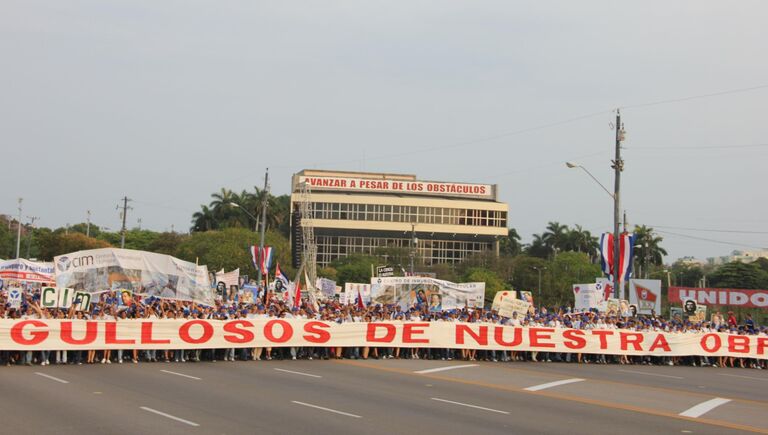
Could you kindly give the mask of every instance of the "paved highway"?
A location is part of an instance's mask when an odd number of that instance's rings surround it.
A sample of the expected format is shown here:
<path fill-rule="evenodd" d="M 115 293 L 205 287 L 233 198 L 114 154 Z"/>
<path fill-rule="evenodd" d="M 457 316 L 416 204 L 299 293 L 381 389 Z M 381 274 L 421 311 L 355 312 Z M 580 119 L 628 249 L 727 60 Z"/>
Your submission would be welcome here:
<path fill-rule="evenodd" d="M 0 407 L 3 411 L 3 433 L 24 434 L 78 434 L 84 432 L 116 434 L 157 433 L 169 434 L 306 433 L 328 434 L 455 433 L 558 433 L 579 434 L 622 433 L 768 433 L 768 373 L 756 370 L 679 367 L 617 366 L 540 363 L 504 363 L 425 361 L 421 360 L 297 361 L 227 362 L 174 364 L 158 363 L 82 366 L 0 367 Z"/>

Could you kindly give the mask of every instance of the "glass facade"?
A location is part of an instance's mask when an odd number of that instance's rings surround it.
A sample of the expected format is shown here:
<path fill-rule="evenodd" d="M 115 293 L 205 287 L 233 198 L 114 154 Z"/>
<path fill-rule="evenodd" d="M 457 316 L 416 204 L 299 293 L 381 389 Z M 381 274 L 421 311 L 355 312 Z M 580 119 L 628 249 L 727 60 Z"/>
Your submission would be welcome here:
<path fill-rule="evenodd" d="M 411 240 L 410 235 L 403 237 L 383 237 L 327 235 L 316 234 L 315 238 L 318 249 L 317 264 L 325 267 L 334 260 L 355 253 L 360 253 L 368 255 L 375 255 L 380 254 L 382 250 L 389 248 L 410 249 Z M 471 241 L 428 239 L 419 238 L 417 245 L 417 258 L 420 264 L 430 265 L 440 263 L 453 263 L 462 261 L 466 257 L 479 253 L 494 250 L 494 241 L 490 240 Z"/>
<path fill-rule="evenodd" d="M 507 212 L 481 209 L 434 207 L 395 205 L 342 203 L 330 202 L 313 202 L 313 219 L 340 220 L 433 224 L 507 228 Z"/>

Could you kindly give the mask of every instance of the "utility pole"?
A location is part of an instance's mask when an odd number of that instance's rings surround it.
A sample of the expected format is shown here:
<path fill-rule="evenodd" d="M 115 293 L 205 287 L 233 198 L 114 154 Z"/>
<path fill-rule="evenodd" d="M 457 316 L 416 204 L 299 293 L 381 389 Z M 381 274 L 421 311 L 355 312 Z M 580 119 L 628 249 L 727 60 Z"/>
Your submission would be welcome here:
<path fill-rule="evenodd" d="M 541 288 L 542 272 L 543 270 L 547 270 L 547 266 L 536 267 L 538 266 L 532 266 L 532 269 L 536 270 L 538 273 L 538 291 L 537 298 L 539 302 L 537 303 L 541 306 L 542 305 L 541 292 Z"/>
<path fill-rule="evenodd" d="M 418 240 L 416 239 L 415 232 L 415 223 L 411 223 L 412 230 L 411 233 L 411 238 L 410 261 L 410 274 L 412 277 L 415 276 L 414 266 L 417 247 Z"/>
<path fill-rule="evenodd" d="M 621 282 L 621 272 L 619 267 L 620 261 L 620 215 L 620 183 L 621 173 L 624 167 L 624 162 L 621 158 L 621 143 L 624 138 L 624 133 L 619 108 L 616 112 L 615 137 L 615 160 L 612 161 L 612 167 L 615 172 L 614 195 L 614 227 L 613 254 L 614 272 L 613 276 L 614 292 L 614 298 L 620 298 L 620 294 L 623 293 L 623 284 Z M 620 293 L 619 287 L 621 287 L 622 292 Z"/>
<path fill-rule="evenodd" d="M 23 198 L 18 198 L 18 209 L 17 232 L 16 257 L 16 259 L 20 259 L 20 248 L 21 228 L 22 210 L 22 206 Z"/>
<path fill-rule="evenodd" d="M 123 199 L 123 203 L 122 207 L 118 205 L 118 209 L 122 208 L 121 216 L 122 220 L 121 235 L 121 249 L 124 249 L 125 246 L 126 228 L 127 211 L 132 208 L 128 206 L 128 202 L 131 201 L 126 195 Z"/>
<path fill-rule="evenodd" d="M 91 210 L 87 210 L 87 217 L 86 236 L 89 237 L 90 237 L 90 228 Z"/>
<path fill-rule="evenodd" d="M 627 224 L 628 226 L 627 219 L 627 214 L 625 209 L 623 212 L 623 232 L 626 233 L 627 231 Z"/>
<path fill-rule="evenodd" d="M 259 252 L 259 262 L 263 264 L 265 262 L 260 258 L 264 251 L 267 209 L 269 193 L 269 186 L 268 182 L 269 174 L 267 167 L 265 177 L 262 204 L 262 213 L 260 233 Z M 259 264 L 257 278 L 258 285 L 261 285 L 262 280 L 266 271 L 262 270 L 261 264 Z M 267 284 L 265 281 L 264 290 L 264 301 L 267 302 Z"/>
<path fill-rule="evenodd" d="M 31 244 L 34 226 L 35 221 L 39 219 L 39 217 L 33 216 L 27 216 L 30 221 L 30 231 L 28 235 L 27 245 L 26 250 L 26 258 L 29 259 L 30 257 Z"/>

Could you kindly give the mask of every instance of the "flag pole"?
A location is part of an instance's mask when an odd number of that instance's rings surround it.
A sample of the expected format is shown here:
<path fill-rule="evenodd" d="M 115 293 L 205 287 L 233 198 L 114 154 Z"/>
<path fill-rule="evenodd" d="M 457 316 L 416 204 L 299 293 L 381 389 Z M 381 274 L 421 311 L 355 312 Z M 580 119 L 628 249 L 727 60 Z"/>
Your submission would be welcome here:
<path fill-rule="evenodd" d="M 265 178 L 262 202 L 262 215 L 260 232 L 259 253 L 259 257 L 264 256 L 265 232 L 265 227 L 266 221 L 269 190 L 268 180 L 269 176 L 268 168 L 267 167 Z M 261 285 L 262 279 L 262 267 L 258 267 L 258 278 L 257 282 Z M 264 290 L 264 304 L 267 305 L 267 293 L 268 287 L 265 281 Z M 260 266 L 266 265 L 264 259 L 260 258 Z"/>

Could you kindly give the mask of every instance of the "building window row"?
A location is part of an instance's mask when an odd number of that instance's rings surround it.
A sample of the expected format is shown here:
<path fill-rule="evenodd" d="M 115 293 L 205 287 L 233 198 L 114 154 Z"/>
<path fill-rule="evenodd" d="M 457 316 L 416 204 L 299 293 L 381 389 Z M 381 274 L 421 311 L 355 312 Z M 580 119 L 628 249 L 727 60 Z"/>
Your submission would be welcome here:
<path fill-rule="evenodd" d="M 386 248 L 410 248 L 411 238 L 389 238 L 316 235 L 317 261 L 319 265 L 326 266 L 336 259 L 355 253 L 377 256 Z M 479 253 L 494 250 L 493 242 L 476 242 L 449 240 L 427 240 L 419 239 L 416 249 L 416 254 L 419 261 L 426 265 L 460 262 L 467 257 Z"/>
<path fill-rule="evenodd" d="M 363 204 L 316 202 L 312 204 L 314 219 L 345 220 L 414 223 L 490 227 L 498 227 L 507 228 L 507 212 L 494 210 L 436 207 L 371 204 Z"/>

